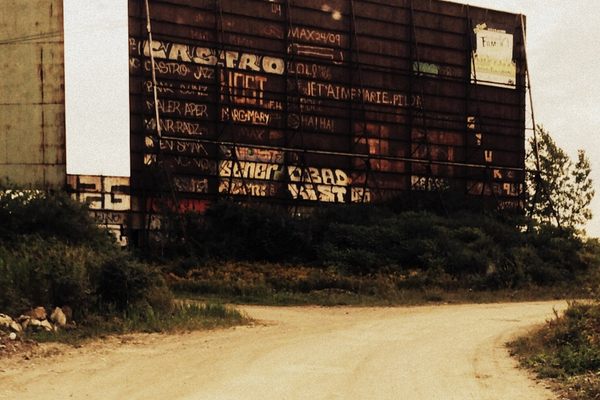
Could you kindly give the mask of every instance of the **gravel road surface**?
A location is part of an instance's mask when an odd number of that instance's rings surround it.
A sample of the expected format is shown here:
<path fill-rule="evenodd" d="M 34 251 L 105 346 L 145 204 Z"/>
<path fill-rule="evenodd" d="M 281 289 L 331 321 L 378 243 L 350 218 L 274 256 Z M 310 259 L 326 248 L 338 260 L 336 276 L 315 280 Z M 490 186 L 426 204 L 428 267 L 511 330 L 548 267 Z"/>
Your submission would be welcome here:
<path fill-rule="evenodd" d="M 178 335 L 131 335 L 99 341 L 80 348 L 48 346 L 42 349 L 48 353 L 60 353 L 41 358 L 0 360 L 0 399 L 161 399 L 168 400 L 217 399 L 312 399 L 404 399 L 408 400 L 459 399 L 516 399 L 539 400 L 554 399 L 553 394 L 522 371 L 509 356 L 504 344 L 513 337 L 550 318 L 554 308 L 565 309 L 565 303 L 548 302 L 476 305 L 448 305 L 399 308 L 242 307 L 257 322 L 250 326 Z"/>

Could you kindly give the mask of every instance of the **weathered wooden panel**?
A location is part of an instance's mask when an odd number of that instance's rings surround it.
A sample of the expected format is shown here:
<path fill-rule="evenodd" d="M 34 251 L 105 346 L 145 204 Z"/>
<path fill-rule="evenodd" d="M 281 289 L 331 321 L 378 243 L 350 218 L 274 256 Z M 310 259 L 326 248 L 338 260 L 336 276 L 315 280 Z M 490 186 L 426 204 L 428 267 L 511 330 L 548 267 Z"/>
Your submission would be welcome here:
<path fill-rule="evenodd" d="M 0 15 L 0 43 L 2 51 L 2 60 L 0 64 L 0 182 L 7 180 L 14 184 L 28 188 L 45 189 L 59 189 L 65 186 L 66 177 L 64 82 L 63 4 L 61 0 L 33 0 L 25 2 L 18 0 L 3 0 Z"/>

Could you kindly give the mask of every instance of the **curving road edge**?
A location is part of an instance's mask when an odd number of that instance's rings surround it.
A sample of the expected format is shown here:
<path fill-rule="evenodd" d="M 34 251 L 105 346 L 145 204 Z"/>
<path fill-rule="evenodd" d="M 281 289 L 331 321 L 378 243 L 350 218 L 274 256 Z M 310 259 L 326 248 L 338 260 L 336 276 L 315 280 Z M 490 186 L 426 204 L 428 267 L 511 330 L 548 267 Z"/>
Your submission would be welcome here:
<path fill-rule="evenodd" d="M 550 391 L 534 381 L 509 357 L 505 342 L 552 317 L 554 308 L 564 310 L 566 303 L 550 302 L 381 308 L 243 307 L 244 311 L 259 322 L 251 326 L 179 335 L 139 335 L 110 339 L 77 349 L 71 348 L 56 356 L 31 360 L 11 360 L 0 368 L 0 399 L 200 399 L 407 399 L 411 400 L 454 399 L 516 399 L 543 400 L 556 398 Z"/>

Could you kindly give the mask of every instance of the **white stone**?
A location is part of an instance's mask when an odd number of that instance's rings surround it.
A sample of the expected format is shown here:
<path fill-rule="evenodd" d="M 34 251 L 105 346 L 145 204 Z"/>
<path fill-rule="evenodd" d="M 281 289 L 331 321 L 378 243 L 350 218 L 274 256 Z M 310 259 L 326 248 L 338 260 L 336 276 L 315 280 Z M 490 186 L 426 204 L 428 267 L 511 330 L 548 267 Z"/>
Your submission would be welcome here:
<path fill-rule="evenodd" d="M 42 322 L 41 320 L 40 326 L 47 331 L 50 332 L 55 330 L 54 326 L 47 320 L 43 320 Z"/>
<path fill-rule="evenodd" d="M 52 313 L 50 317 L 50 320 L 60 327 L 64 327 L 65 326 L 67 322 L 67 318 L 65 314 L 61 308 L 60 307 L 56 307 Z"/>
<path fill-rule="evenodd" d="M 21 326 L 23 330 L 27 330 L 28 327 L 30 323 L 31 317 L 23 315 L 22 315 L 17 319 Z"/>
<path fill-rule="evenodd" d="M 29 322 L 28 325 L 34 327 L 41 327 L 42 323 L 40 320 L 33 318 L 31 318 L 27 321 Z"/>
<path fill-rule="evenodd" d="M 9 316 L 4 314 L 0 314 L 0 327 L 10 328 L 10 325 L 14 322 L 13 319 Z"/>
<path fill-rule="evenodd" d="M 10 327 L 13 331 L 18 333 L 22 332 L 22 328 L 20 324 L 14 321 L 10 324 Z"/>

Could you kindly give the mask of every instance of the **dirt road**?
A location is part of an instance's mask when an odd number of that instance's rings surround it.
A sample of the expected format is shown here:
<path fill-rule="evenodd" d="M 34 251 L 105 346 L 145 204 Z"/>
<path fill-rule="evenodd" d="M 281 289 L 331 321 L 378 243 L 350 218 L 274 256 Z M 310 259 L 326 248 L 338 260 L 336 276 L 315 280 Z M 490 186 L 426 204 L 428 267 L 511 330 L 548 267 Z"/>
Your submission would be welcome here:
<path fill-rule="evenodd" d="M 110 339 L 44 359 L 0 361 L 0 399 L 205 399 L 405 399 L 409 400 L 456 399 L 515 399 L 540 400 L 553 398 L 551 393 L 528 378 L 526 374 L 516 368 L 503 344 L 513 336 L 551 316 L 553 307 L 564 308 L 563 303 L 534 303 L 482 305 L 435 306 L 407 308 L 282 308 L 246 307 L 246 313 L 262 322 L 255 325 L 231 329 L 171 336 L 141 335 Z"/>

